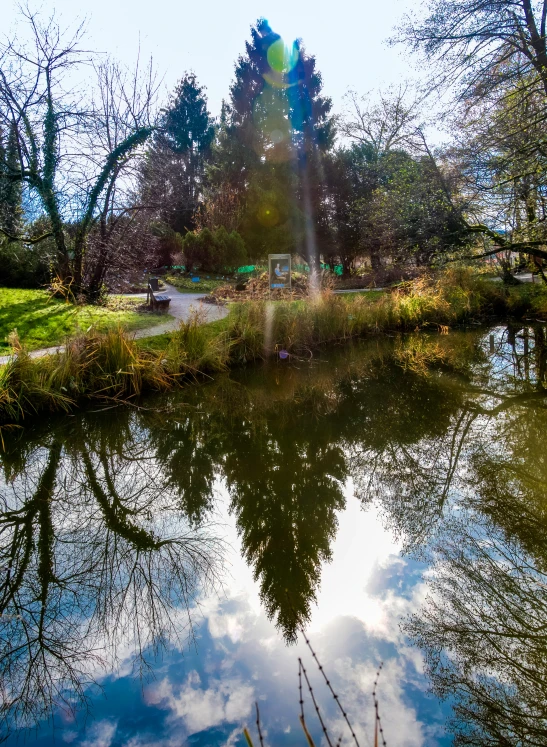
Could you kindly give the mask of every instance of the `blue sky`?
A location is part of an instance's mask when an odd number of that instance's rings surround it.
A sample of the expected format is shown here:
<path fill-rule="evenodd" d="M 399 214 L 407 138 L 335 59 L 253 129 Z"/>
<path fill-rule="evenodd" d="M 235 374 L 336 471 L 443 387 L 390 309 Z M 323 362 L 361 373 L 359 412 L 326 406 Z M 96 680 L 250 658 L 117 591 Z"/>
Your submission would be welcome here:
<path fill-rule="evenodd" d="M 31 8 L 40 8 L 47 15 L 54 9 L 64 24 L 69 25 L 77 19 L 87 19 L 87 47 L 109 54 L 129 65 L 135 60 L 140 42 L 141 56 L 153 56 L 157 70 L 164 79 L 164 92 L 171 90 L 185 70 L 193 70 L 201 83 L 207 86 L 212 114 L 218 114 L 222 98 L 227 96 L 235 59 L 244 49 L 250 26 L 261 16 L 266 17 L 274 30 L 290 41 L 296 37 L 302 38 L 308 51 L 317 57 L 318 66 L 323 76 L 325 92 L 333 98 L 335 110 L 340 112 L 343 94 L 350 87 L 362 93 L 418 75 L 415 62 L 403 47 L 390 48 L 385 42 L 395 26 L 410 9 L 415 13 L 419 6 L 409 0 L 385 0 L 381 2 L 342 0 L 303 0 L 299 2 L 288 0 L 249 0 L 194 2 L 167 0 L 116 0 L 50 0 L 42 3 L 31 3 Z M 3 29 L 7 31 L 16 14 L 16 3 L 11 0 L 1 0 Z"/>

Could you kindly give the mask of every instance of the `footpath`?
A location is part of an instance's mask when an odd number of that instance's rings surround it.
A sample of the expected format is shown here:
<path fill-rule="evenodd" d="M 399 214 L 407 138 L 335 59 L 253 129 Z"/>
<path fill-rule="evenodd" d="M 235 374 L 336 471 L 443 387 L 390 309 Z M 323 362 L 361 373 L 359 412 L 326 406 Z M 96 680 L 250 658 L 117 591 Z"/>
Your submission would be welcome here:
<path fill-rule="evenodd" d="M 228 308 L 201 302 L 208 294 L 192 293 L 182 293 L 172 286 L 165 283 L 161 292 L 169 295 L 171 299 L 168 315 L 165 322 L 142 330 L 138 330 L 133 333 L 134 338 L 138 339 L 160 335 L 177 329 L 181 321 L 186 321 L 194 311 L 198 311 L 202 316 L 204 324 L 224 318 L 228 313 Z M 64 351 L 64 345 L 33 350 L 29 354 L 31 358 L 37 358 Z M 8 363 L 11 357 L 10 355 L 0 356 L 0 365 Z M 146 293 L 140 294 L 126 294 L 127 297 L 146 299 Z"/>

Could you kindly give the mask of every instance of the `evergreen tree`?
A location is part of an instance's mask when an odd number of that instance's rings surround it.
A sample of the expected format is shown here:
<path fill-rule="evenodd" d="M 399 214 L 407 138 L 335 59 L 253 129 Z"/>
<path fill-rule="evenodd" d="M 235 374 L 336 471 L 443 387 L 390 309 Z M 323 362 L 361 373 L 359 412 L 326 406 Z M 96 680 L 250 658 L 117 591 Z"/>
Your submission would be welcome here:
<path fill-rule="evenodd" d="M 13 178 L 21 170 L 17 144 L 17 133 L 16 126 L 12 122 L 9 131 L 5 147 L 0 132 L 0 227 L 11 237 L 18 236 L 22 228 L 23 211 L 22 206 L 22 182 Z"/>
<path fill-rule="evenodd" d="M 204 170 L 214 136 L 214 125 L 208 110 L 204 87 L 199 85 L 193 73 L 185 75 L 177 86 L 167 108 L 163 111 L 158 132 L 155 137 L 142 175 L 141 186 L 145 202 L 155 208 L 157 219 L 174 231 L 182 235 L 195 228 L 196 211 L 202 195 Z"/>
<path fill-rule="evenodd" d="M 261 155 L 266 153 L 269 160 L 277 160 L 287 155 L 302 157 L 318 148 L 324 150 L 331 147 L 334 133 L 332 120 L 329 116 L 332 104 L 329 98 L 321 96 L 322 82 L 320 73 L 316 69 L 315 57 L 307 55 L 300 42 L 295 41 L 289 49 L 278 34 L 274 33 L 265 19 L 260 19 L 251 30 L 251 41 L 246 43 L 246 56 L 240 56 L 236 65 L 236 78 L 230 89 L 232 123 L 237 126 L 241 137 Z"/>
<path fill-rule="evenodd" d="M 299 41 L 287 47 L 279 35 L 273 32 L 266 20 L 260 19 L 251 30 L 251 39 L 246 44 L 246 54 L 239 57 L 236 65 L 235 80 L 230 89 L 230 105 L 224 110 L 225 123 L 220 131 L 215 154 L 223 168 L 218 165 L 211 179 L 212 192 L 229 178 L 233 190 L 237 190 L 243 206 L 240 231 L 246 239 L 251 256 L 257 257 L 276 250 L 299 252 L 313 262 L 317 255 L 316 233 L 319 208 L 323 197 L 322 154 L 331 147 L 334 135 L 333 121 L 330 116 L 331 100 L 321 95 L 322 81 L 313 56 L 308 56 Z"/>

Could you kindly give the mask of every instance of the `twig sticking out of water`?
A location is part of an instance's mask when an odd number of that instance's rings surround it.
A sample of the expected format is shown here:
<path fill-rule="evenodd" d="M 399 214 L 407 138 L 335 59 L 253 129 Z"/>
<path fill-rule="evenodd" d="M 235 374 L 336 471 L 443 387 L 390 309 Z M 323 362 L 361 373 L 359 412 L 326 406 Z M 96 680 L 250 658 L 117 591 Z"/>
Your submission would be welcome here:
<path fill-rule="evenodd" d="M 258 702 L 255 701 L 256 713 L 256 722 L 260 743 L 261 747 L 264 747 L 263 735 L 261 730 L 259 709 Z M 246 740 L 248 747 L 254 747 L 249 731 L 246 726 L 243 730 L 243 734 Z"/>
<path fill-rule="evenodd" d="M 300 716 L 301 720 L 304 720 L 304 704 L 302 686 L 302 668 L 299 664 L 298 680 L 299 678 L 299 696 L 300 712 L 301 710 Z"/>
<path fill-rule="evenodd" d="M 380 733 L 383 747 L 387 747 L 385 739 L 383 734 L 383 730 L 379 713 L 379 706 L 378 701 L 376 695 L 377 686 L 383 663 L 381 662 L 377 671 L 372 695 L 373 695 L 376 719 L 375 728 L 375 741 L 374 743 L 375 747 L 378 747 L 378 728 Z"/>
<path fill-rule="evenodd" d="M 308 742 L 308 746 L 311 747 L 315 747 L 315 744 L 308 730 L 306 725 L 305 720 L 302 715 L 298 718 L 300 718 L 300 722 Z"/>
<path fill-rule="evenodd" d="M 300 663 L 299 668 L 298 676 L 299 684 L 299 694 L 300 714 L 299 719 L 308 742 L 309 747 L 316 747 L 306 725 L 304 713 L 304 703 L 302 687 L 302 667 Z"/>
<path fill-rule="evenodd" d="M 322 729 L 326 739 L 329 747 L 333 747 L 332 743 L 325 724 L 321 715 L 319 707 L 317 703 L 305 668 L 302 662 L 302 658 L 299 658 L 299 666 L 303 674 L 314 706 Z"/>
<path fill-rule="evenodd" d="M 264 747 L 263 735 L 262 735 L 260 723 L 260 717 L 258 703 L 259 702 L 255 701 L 256 713 L 256 723 L 261 747 Z"/>
<path fill-rule="evenodd" d="M 323 667 L 320 663 L 316 654 L 311 645 L 311 644 L 302 627 L 300 631 L 317 665 L 319 670 L 322 674 L 324 679 L 346 722 L 349 728 L 356 746 L 356 747 L 360 747 L 358 740 L 344 708 L 340 701 L 339 696 L 334 691 L 330 681 L 325 672 Z"/>

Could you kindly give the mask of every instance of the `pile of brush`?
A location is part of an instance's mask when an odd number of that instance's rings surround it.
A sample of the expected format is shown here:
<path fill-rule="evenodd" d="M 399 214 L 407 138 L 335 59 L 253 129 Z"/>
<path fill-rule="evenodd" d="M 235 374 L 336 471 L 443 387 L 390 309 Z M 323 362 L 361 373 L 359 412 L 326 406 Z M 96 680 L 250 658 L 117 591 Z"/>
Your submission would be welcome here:
<path fill-rule="evenodd" d="M 223 304 L 229 301 L 262 300 L 293 300 L 308 297 L 310 290 L 310 276 L 303 273 L 292 273 L 290 289 L 270 289 L 269 273 L 265 272 L 257 276 L 235 285 L 231 284 L 220 286 L 212 291 L 207 299 L 212 303 Z M 317 277 L 322 291 L 333 287 L 334 283 L 333 277 L 328 273 L 322 273 Z"/>

